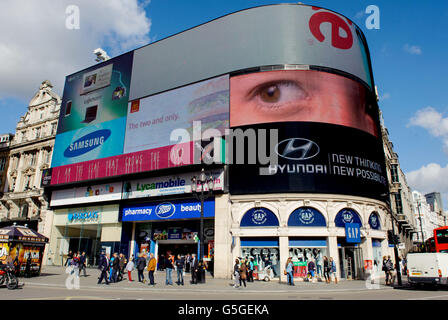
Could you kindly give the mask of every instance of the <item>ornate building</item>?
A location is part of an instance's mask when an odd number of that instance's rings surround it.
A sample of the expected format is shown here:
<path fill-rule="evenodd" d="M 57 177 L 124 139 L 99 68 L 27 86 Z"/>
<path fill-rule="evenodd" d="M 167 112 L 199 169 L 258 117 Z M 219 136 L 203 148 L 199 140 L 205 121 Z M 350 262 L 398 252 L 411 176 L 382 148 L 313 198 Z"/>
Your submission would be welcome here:
<path fill-rule="evenodd" d="M 412 191 L 407 182 L 405 175 L 401 169 L 399 164 L 398 155 L 393 148 L 393 144 L 390 140 L 388 131 L 381 116 L 381 124 L 383 143 L 386 161 L 386 167 L 389 184 L 389 193 L 390 207 L 392 214 L 395 227 L 395 233 L 398 237 L 398 241 L 402 244 L 400 247 L 400 255 L 405 255 L 410 251 L 414 249 L 413 234 L 417 232 L 414 210 Z M 391 224 L 389 224 L 389 230 L 393 229 L 392 228 Z"/>
<path fill-rule="evenodd" d="M 9 157 L 10 143 L 14 136 L 13 134 L 7 133 L 9 134 L 4 134 L 0 135 L 0 197 L 2 196 L 4 191 L 5 191 L 5 187 L 7 178 L 7 172 L 9 160 Z"/>
<path fill-rule="evenodd" d="M 41 179 L 43 170 L 50 167 L 59 114 L 61 99 L 57 94 L 52 91 L 52 84 L 47 80 L 40 85 L 39 90 L 30 101 L 27 112 L 20 119 L 16 128 L 16 133 L 9 146 L 9 157 L 6 180 L 0 200 L 0 226 L 11 225 L 15 222 L 19 224 L 25 224 L 48 237 L 51 231 L 52 213 L 48 208 L 48 200 L 41 187 Z"/>

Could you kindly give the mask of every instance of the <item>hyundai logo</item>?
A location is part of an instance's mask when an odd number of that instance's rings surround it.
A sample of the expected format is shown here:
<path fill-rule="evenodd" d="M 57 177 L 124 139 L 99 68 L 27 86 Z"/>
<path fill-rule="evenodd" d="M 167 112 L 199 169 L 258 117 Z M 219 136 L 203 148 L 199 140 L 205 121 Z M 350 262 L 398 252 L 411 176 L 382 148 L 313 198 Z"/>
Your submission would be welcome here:
<path fill-rule="evenodd" d="M 109 138 L 111 134 L 111 130 L 107 129 L 101 129 L 88 134 L 78 139 L 70 144 L 64 152 L 64 157 L 69 158 L 79 156 L 88 152 L 102 145 Z"/>
<path fill-rule="evenodd" d="M 156 206 L 155 211 L 156 215 L 161 218 L 164 219 L 171 217 L 175 212 L 175 206 L 171 203 L 163 203 Z"/>
<path fill-rule="evenodd" d="M 318 145 L 314 142 L 310 140 L 302 138 L 290 138 L 284 140 L 277 144 L 275 148 L 276 153 L 281 157 L 292 160 L 305 160 L 310 159 L 314 157 L 319 153 L 320 149 Z"/>

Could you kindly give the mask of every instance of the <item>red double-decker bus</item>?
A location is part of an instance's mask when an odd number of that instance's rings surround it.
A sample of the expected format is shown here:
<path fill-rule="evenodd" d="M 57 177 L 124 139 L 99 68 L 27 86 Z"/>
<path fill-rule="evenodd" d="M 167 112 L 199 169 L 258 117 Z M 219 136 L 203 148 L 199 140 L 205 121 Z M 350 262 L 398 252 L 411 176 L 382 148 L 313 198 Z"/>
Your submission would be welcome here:
<path fill-rule="evenodd" d="M 435 252 L 437 252 L 448 253 L 448 226 L 444 226 L 446 227 L 442 227 L 434 229 L 434 244 Z M 433 239 L 431 238 L 432 239 L 427 239 L 429 240 Z"/>

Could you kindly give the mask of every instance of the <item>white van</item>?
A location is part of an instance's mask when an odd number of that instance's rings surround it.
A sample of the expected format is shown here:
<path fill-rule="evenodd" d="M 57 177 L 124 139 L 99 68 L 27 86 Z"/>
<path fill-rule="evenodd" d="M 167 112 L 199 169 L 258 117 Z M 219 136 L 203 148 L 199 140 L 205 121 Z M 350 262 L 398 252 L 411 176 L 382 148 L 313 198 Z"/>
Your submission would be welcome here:
<path fill-rule="evenodd" d="M 411 253 L 407 255 L 407 260 L 408 280 L 411 285 L 421 284 L 446 285 L 448 284 L 448 253 Z"/>

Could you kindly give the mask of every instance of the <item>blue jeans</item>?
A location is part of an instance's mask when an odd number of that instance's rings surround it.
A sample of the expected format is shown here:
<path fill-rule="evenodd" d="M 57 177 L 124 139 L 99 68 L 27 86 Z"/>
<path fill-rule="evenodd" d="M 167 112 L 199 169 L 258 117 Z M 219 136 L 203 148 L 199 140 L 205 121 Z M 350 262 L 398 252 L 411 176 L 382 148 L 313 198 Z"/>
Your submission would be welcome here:
<path fill-rule="evenodd" d="M 183 273 L 183 269 L 177 269 L 177 280 L 178 284 L 182 284 L 182 285 L 184 284 Z"/>
<path fill-rule="evenodd" d="M 166 268 L 166 285 L 171 284 L 171 285 L 173 284 L 172 281 L 172 270 L 174 270 L 170 268 Z"/>
<path fill-rule="evenodd" d="M 293 280 L 293 272 L 287 272 L 287 276 L 288 284 L 290 285 L 294 285 Z"/>
<path fill-rule="evenodd" d="M 317 267 L 317 274 L 321 276 L 322 274 L 322 265 L 318 264 Z"/>

